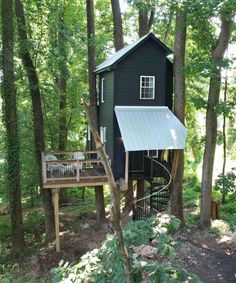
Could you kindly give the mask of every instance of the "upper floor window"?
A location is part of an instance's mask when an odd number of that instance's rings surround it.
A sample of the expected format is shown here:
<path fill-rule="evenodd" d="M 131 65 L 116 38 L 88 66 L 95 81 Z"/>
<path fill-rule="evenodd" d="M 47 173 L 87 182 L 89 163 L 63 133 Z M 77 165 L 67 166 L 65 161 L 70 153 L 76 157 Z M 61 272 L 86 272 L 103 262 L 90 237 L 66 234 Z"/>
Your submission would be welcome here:
<path fill-rule="evenodd" d="M 102 78 L 101 81 L 101 102 L 104 103 L 104 92 L 105 82 L 105 78 Z"/>
<path fill-rule="evenodd" d="M 140 99 L 154 99 L 155 97 L 155 77 L 153 76 L 140 76 Z"/>

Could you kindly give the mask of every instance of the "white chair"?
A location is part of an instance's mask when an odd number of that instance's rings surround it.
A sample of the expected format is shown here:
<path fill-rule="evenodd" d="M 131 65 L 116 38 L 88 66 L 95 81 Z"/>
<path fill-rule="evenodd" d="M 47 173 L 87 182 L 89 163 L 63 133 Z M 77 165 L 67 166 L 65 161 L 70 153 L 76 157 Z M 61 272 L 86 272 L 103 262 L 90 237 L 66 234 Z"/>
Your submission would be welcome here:
<path fill-rule="evenodd" d="M 61 164 L 55 164 L 51 163 L 47 165 L 49 166 L 47 167 L 51 174 L 52 176 L 53 174 L 54 171 L 58 171 L 60 175 L 63 175 L 64 173 L 64 166 Z M 57 161 L 56 155 L 55 157 L 53 154 L 47 154 L 45 157 L 45 161 Z"/>
<path fill-rule="evenodd" d="M 74 155 L 74 159 L 77 160 L 84 160 L 85 159 L 85 155 L 81 152 L 76 152 Z M 82 163 L 79 164 L 79 169 L 82 170 Z M 77 166 L 78 165 L 74 164 L 75 168 L 77 168 Z"/>

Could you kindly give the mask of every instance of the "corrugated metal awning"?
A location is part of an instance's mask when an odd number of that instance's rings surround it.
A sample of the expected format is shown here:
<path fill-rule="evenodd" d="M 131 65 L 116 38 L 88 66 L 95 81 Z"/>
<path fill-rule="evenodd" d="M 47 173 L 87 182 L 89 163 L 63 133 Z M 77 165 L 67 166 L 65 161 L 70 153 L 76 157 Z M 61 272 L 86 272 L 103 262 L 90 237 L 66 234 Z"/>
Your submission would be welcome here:
<path fill-rule="evenodd" d="M 172 149 L 184 149 L 187 133 L 187 129 L 167 107 L 145 107 L 119 106 L 115 106 L 115 111 L 120 130 L 124 145 L 126 151 L 157 150 Z"/>

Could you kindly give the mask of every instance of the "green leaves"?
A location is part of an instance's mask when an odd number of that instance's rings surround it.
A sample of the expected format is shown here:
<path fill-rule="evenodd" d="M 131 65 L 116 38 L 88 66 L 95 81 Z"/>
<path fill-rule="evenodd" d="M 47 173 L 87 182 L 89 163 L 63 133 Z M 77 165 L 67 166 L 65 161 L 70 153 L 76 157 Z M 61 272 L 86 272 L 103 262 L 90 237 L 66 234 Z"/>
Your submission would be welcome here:
<path fill-rule="evenodd" d="M 158 244 L 157 246 L 160 254 L 167 257 L 172 258 L 174 258 L 176 255 L 176 249 L 180 247 L 180 244 L 172 238 L 172 236 L 168 234 L 161 234 L 158 238 Z"/>
<path fill-rule="evenodd" d="M 219 174 L 216 180 L 215 181 L 215 189 L 220 191 L 221 193 L 226 195 L 227 194 L 229 193 L 235 196 L 236 196 L 236 168 L 232 168 L 231 171 L 227 172 L 225 175 Z"/>
<path fill-rule="evenodd" d="M 157 243 L 159 254 L 165 257 L 174 257 L 176 254 L 176 249 L 180 246 L 169 233 L 175 231 L 179 228 L 180 224 L 179 220 L 166 214 L 159 214 L 156 216 L 151 217 L 145 221 L 143 220 L 134 222 L 130 222 L 124 232 L 125 240 L 127 244 L 130 256 L 132 259 L 132 265 L 134 272 L 135 283 L 143 282 L 144 277 L 148 277 L 151 282 L 201 282 L 197 276 L 188 273 L 184 270 L 174 268 L 167 264 L 160 264 L 154 261 L 150 262 L 143 256 L 136 256 L 134 260 L 133 256 L 133 248 L 144 244 L 146 245 L 150 245 L 150 241 Z M 68 263 L 61 262 L 58 268 L 54 269 L 51 271 L 54 275 L 54 283 L 67 281 L 71 282 L 90 283 L 88 282 L 105 283 L 118 283 L 125 282 L 125 276 L 122 261 L 122 257 L 119 251 L 117 239 L 113 234 L 107 237 L 100 249 L 94 250 L 85 254 L 77 264 L 73 265 L 68 265 Z"/>

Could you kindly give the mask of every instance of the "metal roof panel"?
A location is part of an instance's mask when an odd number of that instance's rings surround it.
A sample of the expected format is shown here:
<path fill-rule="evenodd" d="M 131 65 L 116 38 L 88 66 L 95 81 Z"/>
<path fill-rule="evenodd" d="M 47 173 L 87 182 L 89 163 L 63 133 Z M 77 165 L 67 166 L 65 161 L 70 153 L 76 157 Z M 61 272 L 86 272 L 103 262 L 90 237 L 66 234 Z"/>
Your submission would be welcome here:
<path fill-rule="evenodd" d="M 115 111 L 117 119 L 126 151 L 153 150 L 176 149 L 184 149 L 187 135 L 187 129 L 167 107 L 148 107 L 119 106 L 115 106 Z"/>

